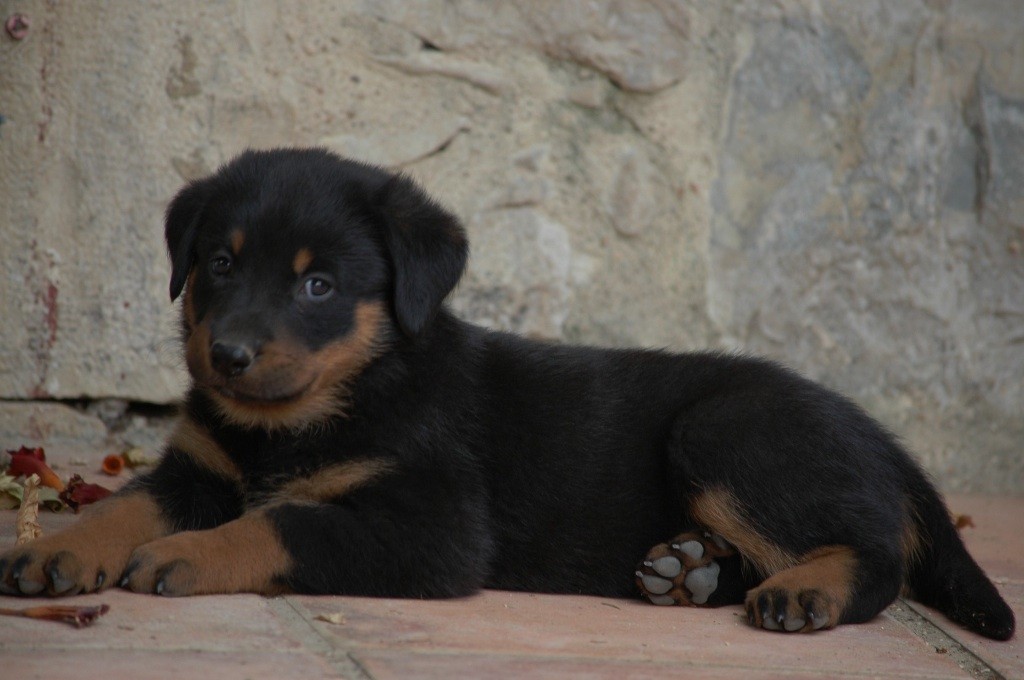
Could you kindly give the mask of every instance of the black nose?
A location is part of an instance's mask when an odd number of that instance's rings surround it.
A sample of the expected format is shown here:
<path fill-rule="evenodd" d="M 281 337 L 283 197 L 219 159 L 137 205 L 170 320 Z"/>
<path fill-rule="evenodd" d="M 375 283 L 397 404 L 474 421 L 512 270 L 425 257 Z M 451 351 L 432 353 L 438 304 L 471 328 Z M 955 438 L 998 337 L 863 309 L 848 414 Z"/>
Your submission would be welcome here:
<path fill-rule="evenodd" d="M 249 347 L 217 341 L 211 345 L 211 361 L 214 368 L 223 375 L 233 377 L 240 375 L 250 367 L 254 358 L 254 353 Z"/>

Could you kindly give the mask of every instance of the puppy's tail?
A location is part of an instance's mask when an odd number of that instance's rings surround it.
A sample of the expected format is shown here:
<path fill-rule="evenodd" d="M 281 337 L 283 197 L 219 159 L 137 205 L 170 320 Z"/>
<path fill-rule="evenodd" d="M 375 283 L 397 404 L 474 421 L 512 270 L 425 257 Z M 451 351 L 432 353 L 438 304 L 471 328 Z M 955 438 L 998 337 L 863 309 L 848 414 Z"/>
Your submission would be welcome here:
<path fill-rule="evenodd" d="M 981 635 L 998 640 L 1007 640 L 1013 636 L 1015 628 L 1014 613 L 982 570 L 968 553 L 953 523 L 946 507 L 935 490 L 926 485 L 924 489 L 919 488 L 915 504 L 917 531 L 917 555 L 909 566 L 907 577 L 911 598 L 939 610 L 952 620 Z"/>

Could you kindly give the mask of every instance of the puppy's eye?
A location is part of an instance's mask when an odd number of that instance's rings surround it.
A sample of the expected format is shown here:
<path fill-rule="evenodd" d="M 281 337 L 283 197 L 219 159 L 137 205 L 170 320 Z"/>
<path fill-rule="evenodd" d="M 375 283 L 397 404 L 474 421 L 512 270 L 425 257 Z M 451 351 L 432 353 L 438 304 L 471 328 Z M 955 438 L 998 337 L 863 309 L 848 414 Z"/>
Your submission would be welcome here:
<path fill-rule="evenodd" d="M 210 270 L 214 275 L 223 276 L 227 274 L 231 271 L 232 263 L 231 259 L 224 255 L 220 255 L 211 259 L 210 264 Z"/>
<path fill-rule="evenodd" d="M 307 297 L 314 299 L 322 299 L 331 293 L 333 288 L 330 282 L 322 278 L 316 277 L 309 277 L 304 284 L 304 291 Z"/>

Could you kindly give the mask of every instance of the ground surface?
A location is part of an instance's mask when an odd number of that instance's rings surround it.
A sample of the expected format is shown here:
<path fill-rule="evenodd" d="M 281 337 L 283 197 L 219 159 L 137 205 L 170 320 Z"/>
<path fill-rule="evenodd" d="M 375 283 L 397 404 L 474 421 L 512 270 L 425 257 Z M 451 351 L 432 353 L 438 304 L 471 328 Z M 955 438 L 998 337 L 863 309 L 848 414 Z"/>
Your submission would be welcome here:
<path fill-rule="evenodd" d="M 665 678 L 880 677 L 923 678 L 1024 678 L 1024 640 L 1020 635 L 1008 643 L 991 642 L 958 628 L 937 614 L 913 603 L 899 602 L 870 623 L 818 634 L 791 636 L 754 630 L 745 623 L 740 606 L 711 610 L 651 606 L 638 601 L 489 591 L 456 601 L 415 601 L 296 596 L 273 598 L 245 595 L 169 599 L 111 590 L 100 595 L 69 598 L 62 603 L 110 604 L 110 612 L 90 628 L 76 629 L 63 624 L 8 617 L 0 618 L 0 666 L 17 678 L 213 678 L 217 680 L 279 678 Z M 975 526 L 963 530 L 968 545 L 1019 615 L 1024 611 L 1024 498 L 952 497 L 953 512 L 970 515 Z M 0 512 L 0 548 L 13 544 L 15 511 Z M 40 520 L 46 533 L 74 522 L 74 515 L 43 512 Z M 41 601 L 0 597 L 0 607 L 24 607 Z"/>

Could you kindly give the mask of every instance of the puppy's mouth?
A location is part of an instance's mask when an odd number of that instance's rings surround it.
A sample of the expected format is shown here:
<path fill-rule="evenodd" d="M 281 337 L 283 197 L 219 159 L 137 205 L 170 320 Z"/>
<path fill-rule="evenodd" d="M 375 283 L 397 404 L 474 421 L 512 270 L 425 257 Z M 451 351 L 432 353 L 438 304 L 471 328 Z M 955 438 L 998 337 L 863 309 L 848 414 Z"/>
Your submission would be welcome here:
<path fill-rule="evenodd" d="M 301 400 L 312 388 L 312 381 L 297 389 L 285 391 L 278 391 L 267 393 L 249 391 L 224 385 L 214 385 L 210 386 L 217 394 L 240 404 L 255 407 L 281 405 Z"/>

